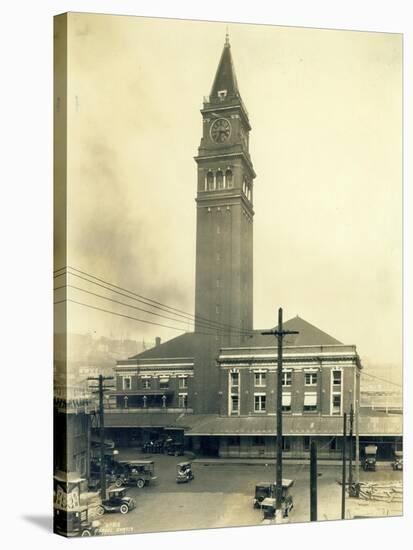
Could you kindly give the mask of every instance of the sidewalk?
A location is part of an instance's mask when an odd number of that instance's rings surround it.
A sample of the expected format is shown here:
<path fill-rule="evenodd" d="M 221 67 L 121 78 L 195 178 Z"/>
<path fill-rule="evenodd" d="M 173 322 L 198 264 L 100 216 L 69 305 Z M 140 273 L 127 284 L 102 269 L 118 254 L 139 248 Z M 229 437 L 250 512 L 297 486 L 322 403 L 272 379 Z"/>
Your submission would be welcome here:
<path fill-rule="evenodd" d="M 211 464 L 232 464 L 255 465 L 276 465 L 276 459 L 268 458 L 270 459 L 262 458 L 221 458 L 207 457 L 205 458 L 199 457 L 192 460 L 193 463 Z M 283 466 L 292 465 L 310 465 L 310 459 L 287 459 L 283 458 Z M 320 459 L 317 462 L 318 465 L 329 466 L 342 466 L 342 460 Z M 390 465 L 390 461 L 376 461 L 377 466 L 381 466 Z M 347 466 L 348 464 L 348 458 L 347 460 Z"/>

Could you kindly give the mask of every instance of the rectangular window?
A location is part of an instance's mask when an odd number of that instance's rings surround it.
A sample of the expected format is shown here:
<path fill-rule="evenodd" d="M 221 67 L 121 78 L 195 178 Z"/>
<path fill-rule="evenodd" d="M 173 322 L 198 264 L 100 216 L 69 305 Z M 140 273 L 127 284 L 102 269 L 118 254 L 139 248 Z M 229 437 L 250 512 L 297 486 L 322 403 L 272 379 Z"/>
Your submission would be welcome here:
<path fill-rule="evenodd" d="M 181 377 L 183 378 L 179 378 L 179 389 L 184 389 L 188 387 L 188 379 L 185 377 Z"/>
<path fill-rule="evenodd" d="M 264 394 L 254 394 L 254 411 L 257 412 L 265 412 L 266 410 L 266 395 Z"/>
<path fill-rule="evenodd" d="M 305 393 L 304 396 L 304 411 L 307 412 L 312 412 L 317 410 L 317 394 L 315 393 Z"/>
<path fill-rule="evenodd" d="M 131 388 L 131 377 L 123 377 L 123 390 L 130 390 Z"/>
<path fill-rule="evenodd" d="M 186 410 L 188 403 L 188 394 L 184 393 L 180 393 L 178 397 L 179 403 L 179 408 L 185 408 Z"/>
<path fill-rule="evenodd" d="M 255 374 L 254 372 L 255 386 L 266 386 L 266 373 L 260 373 L 256 372 Z"/>
<path fill-rule="evenodd" d="M 283 437 L 282 440 L 282 450 L 287 452 L 291 450 L 291 442 L 289 437 Z"/>
<path fill-rule="evenodd" d="M 335 370 L 337 371 L 333 371 L 333 384 L 334 386 L 338 386 L 341 385 L 342 379 L 342 375 L 341 371 Z"/>
<path fill-rule="evenodd" d="M 265 446 L 265 441 L 264 437 L 260 436 L 254 436 L 253 439 L 253 443 L 252 441 L 253 446 Z"/>
<path fill-rule="evenodd" d="M 305 385 L 308 386 L 312 386 L 317 385 L 317 373 L 305 373 Z"/>
<path fill-rule="evenodd" d="M 165 378 L 161 378 L 159 382 L 159 388 L 162 389 L 168 389 L 169 387 L 169 379 Z"/>
<path fill-rule="evenodd" d="M 232 388 L 238 387 L 239 385 L 239 373 L 237 372 L 232 372 L 234 373 L 230 373 L 230 384 Z"/>
<path fill-rule="evenodd" d="M 333 394 L 332 399 L 332 414 L 335 415 L 340 415 L 341 413 L 341 394 Z"/>
<path fill-rule="evenodd" d="M 331 439 L 329 445 L 330 450 L 333 451 L 338 450 L 337 438 L 335 437 Z"/>
<path fill-rule="evenodd" d="M 239 436 L 232 436 L 227 438 L 228 446 L 239 446 L 240 444 L 240 440 Z"/>
<path fill-rule="evenodd" d="M 304 451 L 309 451 L 310 449 L 310 437 L 305 435 L 303 439 Z"/>
<path fill-rule="evenodd" d="M 142 388 L 145 389 L 150 389 L 151 387 L 151 380 L 149 379 L 143 379 L 142 382 Z"/>
<path fill-rule="evenodd" d="M 285 412 L 290 412 L 291 410 L 291 393 L 289 393 L 283 392 L 282 397 L 282 411 Z"/>
<path fill-rule="evenodd" d="M 283 371 L 282 374 L 282 386 L 291 386 L 292 382 L 292 372 L 290 371 Z"/>
<path fill-rule="evenodd" d="M 239 396 L 237 395 L 231 395 L 230 407 L 230 414 L 233 415 L 238 415 L 239 411 Z"/>

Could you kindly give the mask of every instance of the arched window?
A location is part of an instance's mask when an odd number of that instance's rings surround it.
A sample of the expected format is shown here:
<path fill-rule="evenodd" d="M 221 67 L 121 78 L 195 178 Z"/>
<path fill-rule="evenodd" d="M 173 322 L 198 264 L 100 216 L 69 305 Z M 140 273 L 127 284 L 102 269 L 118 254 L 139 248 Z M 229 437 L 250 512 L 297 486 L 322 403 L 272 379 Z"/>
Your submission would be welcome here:
<path fill-rule="evenodd" d="M 207 190 L 213 190 L 214 188 L 214 177 L 212 171 L 209 171 L 207 174 Z"/>
<path fill-rule="evenodd" d="M 233 186 L 233 177 L 231 169 L 228 168 L 225 173 L 225 186 L 228 188 L 232 188 Z"/>
<path fill-rule="evenodd" d="M 217 189 L 223 189 L 224 187 L 223 174 L 221 170 L 218 170 L 216 174 L 216 179 Z"/>

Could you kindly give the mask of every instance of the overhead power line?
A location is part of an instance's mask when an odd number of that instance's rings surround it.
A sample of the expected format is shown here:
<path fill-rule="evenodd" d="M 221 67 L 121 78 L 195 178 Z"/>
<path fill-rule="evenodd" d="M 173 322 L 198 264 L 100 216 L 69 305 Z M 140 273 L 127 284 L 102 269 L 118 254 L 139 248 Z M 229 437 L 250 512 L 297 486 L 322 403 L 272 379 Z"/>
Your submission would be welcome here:
<path fill-rule="evenodd" d="M 206 328 L 213 329 L 224 329 L 230 332 L 242 335 L 251 335 L 253 331 L 243 330 L 239 329 L 227 324 L 211 320 L 204 317 L 194 315 L 174 307 L 167 305 L 124 288 L 88 273 L 69 266 L 66 267 L 69 269 L 78 272 L 78 273 L 73 273 L 67 270 L 67 275 L 68 274 L 75 276 L 90 283 L 101 287 L 112 292 L 114 292 L 130 299 L 135 300 L 148 306 L 183 318 L 192 322 L 195 321 Z M 114 288 L 129 293 L 125 295 Z M 56 277 L 60 277 L 66 273 L 62 273 L 55 276 Z M 78 274 L 81 273 L 85 275 L 89 278 L 86 278 Z M 92 282 L 90 278 L 94 279 Z M 101 283 L 104 283 L 104 287 Z"/>
<path fill-rule="evenodd" d="M 98 294 L 76 286 L 68 284 L 69 285 L 62 285 L 61 287 L 57 287 L 53 290 L 56 290 L 69 287 L 74 289 L 111 302 L 134 309 L 151 315 L 158 316 L 163 318 L 181 323 L 189 323 L 194 324 L 190 320 L 178 319 L 157 313 L 123 302 Z"/>
<path fill-rule="evenodd" d="M 142 319 L 104 309 L 68 298 L 58 301 L 54 302 L 55 305 L 65 302 L 69 302 L 84 306 L 93 309 L 113 315 L 117 316 L 122 317 L 140 322 L 174 330 L 182 332 L 187 332 L 181 327 L 176 327 Z M 215 337 L 216 333 L 209 333 L 197 332 L 197 334 L 207 335 Z"/>
<path fill-rule="evenodd" d="M 394 382 L 381 378 L 375 375 L 373 375 L 364 371 L 361 371 L 361 375 L 365 375 L 370 377 L 395 386 L 400 387 L 402 388 L 403 386 Z"/>
<path fill-rule="evenodd" d="M 54 288 L 54 290 L 58 290 L 69 287 L 74 289 L 91 295 L 114 303 L 127 307 L 155 316 L 181 323 L 189 324 L 194 325 L 193 321 L 189 319 L 179 319 L 151 311 L 116 300 L 100 294 L 89 291 L 71 284 L 63 285 Z M 204 324 L 202 325 L 204 329 L 219 330 L 218 327 L 209 326 Z M 127 297 L 126 295 L 119 293 L 120 294 Z M 227 331 L 230 332 L 236 332 L 234 331 Z M 220 330 L 222 333 L 222 329 L 219 329 Z"/>

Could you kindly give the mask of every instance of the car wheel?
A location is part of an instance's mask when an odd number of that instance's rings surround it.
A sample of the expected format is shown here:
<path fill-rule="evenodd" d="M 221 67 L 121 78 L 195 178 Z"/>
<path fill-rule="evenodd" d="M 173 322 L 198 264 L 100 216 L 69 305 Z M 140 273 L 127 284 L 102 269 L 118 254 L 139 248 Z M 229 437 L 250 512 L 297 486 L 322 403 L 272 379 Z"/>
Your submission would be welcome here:
<path fill-rule="evenodd" d="M 91 532 L 87 529 L 85 530 L 81 533 L 81 535 L 82 537 L 91 536 Z"/>
<path fill-rule="evenodd" d="M 142 479 L 138 479 L 136 484 L 138 488 L 142 489 L 145 485 L 145 480 Z"/>
<path fill-rule="evenodd" d="M 121 478 L 117 478 L 115 482 L 115 486 L 119 488 L 120 487 L 122 486 L 123 482 Z"/>
<path fill-rule="evenodd" d="M 125 514 L 127 514 L 129 510 L 129 509 L 128 505 L 124 504 L 123 503 L 120 507 L 120 513 Z"/>
<path fill-rule="evenodd" d="M 98 516 L 102 516 L 105 512 L 105 510 L 103 506 L 98 506 L 96 511 Z"/>

